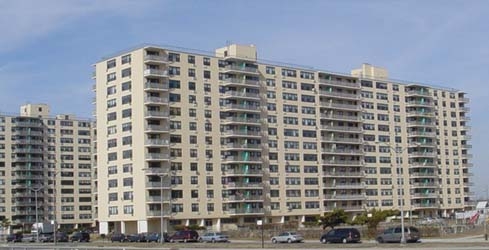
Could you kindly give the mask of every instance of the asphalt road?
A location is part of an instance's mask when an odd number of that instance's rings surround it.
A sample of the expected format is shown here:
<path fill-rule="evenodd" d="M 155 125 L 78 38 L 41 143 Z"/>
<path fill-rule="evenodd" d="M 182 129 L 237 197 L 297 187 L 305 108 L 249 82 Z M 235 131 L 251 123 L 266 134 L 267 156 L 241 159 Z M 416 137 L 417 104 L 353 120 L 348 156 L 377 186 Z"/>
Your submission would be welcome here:
<path fill-rule="evenodd" d="M 114 243 L 99 241 L 87 243 L 60 243 L 55 246 L 51 243 L 7 243 L 0 244 L 0 250 L 83 250 L 132 250 L 165 249 L 171 250 L 200 249 L 207 249 L 211 250 L 222 249 L 285 249 L 394 249 L 398 248 L 407 249 L 427 249 L 431 250 L 438 249 L 469 249 L 473 250 L 484 249 L 489 249 L 489 241 L 485 241 L 483 235 L 472 236 L 459 238 L 436 238 L 424 239 L 419 243 L 414 243 L 403 245 L 398 243 L 386 244 L 379 244 L 374 241 L 368 240 L 358 244 L 322 244 L 314 240 L 307 240 L 303 243 L 287 244 L 288 243 L 276 244 L 271 244 L 268 238 L 264 243 L 264 248 L 261 248 L 261 240 L 234 240 L 230 243 L 167 243 L 163 244 L 155 243 Z"/>

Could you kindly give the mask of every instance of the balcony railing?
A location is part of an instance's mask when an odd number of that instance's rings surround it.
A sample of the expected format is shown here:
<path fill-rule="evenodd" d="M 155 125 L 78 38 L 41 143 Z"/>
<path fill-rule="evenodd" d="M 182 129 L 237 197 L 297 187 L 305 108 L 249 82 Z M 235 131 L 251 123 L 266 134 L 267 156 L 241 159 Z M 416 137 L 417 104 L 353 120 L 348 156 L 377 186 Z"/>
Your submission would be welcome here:
<path fill-rule="evenodd" d="M 236 215 L 241 214 L 264 214 L 264 210 L 261 208 L 248 208 L 250 209 L 244 208 L 238 208 L 234 209 L 229 209 L 222 211 L 226 214 Z"/>
<path fill-rule="evenodd" d="M 356 155 L 363 154 L 364 152 L 363 150 L 355 149 L 347 149 L 329 148 L 324 148 L 320 151 L 323 153 L 340 154 L 349 154 Z"/>
<path fill-rule="evenodd" d="M 343 189 L 361 189 L 365 187 L 365 184 L 361 183 L 327 183 L 329 184 L 324 184 L 324 188 Z"/>
<path fill-rule="evenodd" d="M 259 99 L 260 97 L 261 96 L 257 93 L 251 93 L 236 91 L 227 91 L 222 95 L 225 97 L 239 97 L 248 98 Z"/>
<path fill-rule="evenodd" d="M 225 104 L 221 107 L 224 109 L 234 109 L 245 110 L 251 112 L 260 112 L 260 106 L 255 105 L 243 104 Z"/>
<path fill-rule="evenodd" d="M 164 181 L 163 183 L 160 181 L 156 181 L 158 182 L 147 182 L 146 185 L 147 188 L 159 188 L 163 187 L 164 189 L 168 189 L 172 187 L 172 185 L 170 181 Z"/>
<path fill-rule="evenodd" d="M 145 75 L 143 76 L 153 76 L 164 77 L 168 77 L 168 71 L 164 70 L 154 69 L 146 69 L 143 74 Z"/>
<path fill-rule="evenodd" d="M 261 175 L 263 174 L 263 170 L 255 169 L 226 169 L 222 172 L 226 175 Z"/>
<path fill-rule="evenodd" d="M 147 153 L 146 155 L 146 159 L 153 160 L 167 160 L 171 157 L 170 156 L 169 154 L 157 153 Z"/>
<path fill-rule="evenodd" d="M 329 114 L 325 114 L 323 113 L 319 116 L 322 118 L 332 119 L 337 120 L 354 121 L 359 121 L 363 118 L 360 116 L 351 116 L 347 115 Z"/>
<path fill-rule="evenodd" d="M 243 182 L 229 182 L 224 184 L 224 188 L 263 188 L 263 183 Z"/>
<path fill-rule="evenodd" d="M 358 82 L 349 82 L 343 81 L 331 80 L 320 78 L 319 79 L 319 83 L 325 84 L 333 86 L 345 87 L 354 88 L 360 88 L 360 83 Z"/>
<path fill-rule="evenodd" d="M 169 112 L 157 111 L 145 111 L 145 116 L 148 117 L 159 117 L 168 118 L 169 116 Z"/>
<path fill-rule="evenodd" d="M 325 194 L 323 198 L 323 199 L 328 200 L 362 200 L 366 199 L 366 196 L 362 194 L 348 195 L 337 195 Z"/>
<path fill-rule="evenodd" d="M 324 160 L 320 162 L 324 165 L 338 165 L 343 166 L 350 165 L 359 166 L 363 165 L 363 161 L 349 160 Z"/>
<path fill-rule="evenodd" d="M 343 104 L 327 102 L 320 102 L 320 107 L 324 107 L 338 109 L 356 110 L 360 110 L 361 108 L 361 106 L 352 104 Z"/>
<path fill-rule="evenodd" d="M 156 55 L 145 55 L 144 57 L 144 61 L 151 61 L 164 63 L 168 63 L 168 57 L 164 56 Z"/>
<path fill-rule="evenodd" d="M 223 122 L 227 122 L 232 123 L 232 122 L 241 123 L 260 123 L 260 119 L 253 118 L 235 117 L 227 117 L 221 120 Z"/>
<path fill-rule="evenodd" d="M 416 95 L 427 96 L 431 96 L 431 95 L 429 91 L 417 90 L 407 90 L 406 93 L 406 95 Z"/>
<path fill-rule="evenodd" d="M 146 125 L 145 128 L 145 130 L 150 131 L 157 131 L 168 132 L 169 130 L 169 126 L 157 125 Z"/>
<path fill-rule="evenodd" d="M 229 156 L 222 159 L 222 162 L 261 162 L 262 160 L 262 158 L 260 157 L 251 157 L 233 156 Z"/>
<path fill-rule="evenodd" d="M 357 171 L 359 172 L 351 172 L 329 171 L 324 171 L 322 172 L 323 176 L 340 177 L 364 177 L 365 175 L 365 173 L 363 172 Z"/>
<path fill-rule="evenodd" d="M 148 97 L 148 96 L 144 98 L 145 102 L 148 103 L 163 103 L 167 104 L 169 99 L 165 97 Z"/>
<path fill-rule="evenodd" d="M 434 137 L 436 136 L 436 132 L 430 132 L 414 131 L 410 131 L 412 132 L 408 132 L 408 136 L 419 136 L 430 137 Z"/>
<path fill-rule="evenodd" d="M 347 93 L 334 91 L 330 92 L 331 91 L 320 90 L 319 93 L 319 95 L 333 97 L 338 97 L 344 99 L 353 99 L 357 100 L 361 99 L 361 96 L 358 94 Z"/>
<path fill-rule="evenodd" d="M 228 144 L 221 145 L 221 147 L 226 148 L 232 148 L 249 149 L 260 149 L 261 151 L 261 145 L 256 144 L 252 144 L 234 143 L 226 143 Z"/>
<path fill-rule="evenodd" d="M 169 140 L 161 139 L 147 139 L 145 142 L 146 145 L 153 145 L 164 146 L 168 146 L 170 144 Z"/>
<path fill-rule="evenodd" d="M 226 130 L 221 133 L 224 135 L 234 135 L 251 136 L 261 136 L 261 132 L 257 131 L 237 130 Z"/>
<path fill-rule="evenodd" d="M 258 80 L 243 79 L 239 78 L 235 78 L 231 77 L 232 78 L 226 78 L 222 80 L 225 83 L 237 84 L 249 86 L 254 87 L 259 87 L 260 83 Z"/>
<path fill-rule="evenodd" d="M 158 83 L 150 82 L 146 82 L 145 85 L 145 90 L 151 89 L 158 90 L 167 90 L 169 89 L 169 85 L 168 84 Z"/>
<path fill-rule="evenodd" d="M 334 130 L 339 131 L 356 132 L 362 132 L 363 130 L 363 128 L 359 127 L 339 126 L 329 125 L 321 125 L 321 129 L 324 130 Z"/>
<path fill-rule="evenodd" d="M 321 140 L 327 142 L 338 142 L 353 143 L 357 144 L 359 143 L 363 143 L 363 139 L 361 138 L 341 138 L 329 137 L 323 136 L 322 138 L 321 136 Z"/>
<path fill-rule="evenodd" d="M 224 197 L 223 200 L 224 202 L 229 201 L 235 202 L 238 201 L 261 201 L 263 200 L 263 196 L 261 195 L 229 195 L 228 197 Z"/>
<path fill-rule="evenodd" d="M 246 67 L 234 65 L 226 65 L 225 68 L 225 70 L 232 71 L 239 71 L 251 73 L 258 73 L 258 69 L 253 67 Z"/>

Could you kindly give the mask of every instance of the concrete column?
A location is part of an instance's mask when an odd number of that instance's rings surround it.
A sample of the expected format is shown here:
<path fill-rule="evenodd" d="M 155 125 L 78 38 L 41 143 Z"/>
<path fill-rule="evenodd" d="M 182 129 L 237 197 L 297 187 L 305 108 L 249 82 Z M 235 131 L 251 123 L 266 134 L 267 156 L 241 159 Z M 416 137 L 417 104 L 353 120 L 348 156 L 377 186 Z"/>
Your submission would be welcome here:
<path fill-rule="evenodd" d="M 99 224 L 99 233 L 101 234 L 105 234 L 105 235 L 109 234 L 108 227 L 108 222 L 106 221 L 100 221 Z"/>
<path fill-rule="evenodd" d="M 137 227 L 138 227 L 137 229 L 138 233 L 147 233 L 148 231 L 148 221 L 146 220 L 141 220 L 137 222 Z"/>

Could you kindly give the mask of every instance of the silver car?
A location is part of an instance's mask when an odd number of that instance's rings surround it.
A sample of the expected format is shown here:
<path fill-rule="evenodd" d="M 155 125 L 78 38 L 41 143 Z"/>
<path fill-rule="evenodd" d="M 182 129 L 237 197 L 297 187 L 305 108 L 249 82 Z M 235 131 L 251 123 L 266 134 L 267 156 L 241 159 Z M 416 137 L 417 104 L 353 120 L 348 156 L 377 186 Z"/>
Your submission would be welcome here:
<path fill-rule="evenodd" d="M 295 232 L 283 232 L 276 236 L 272 237 L 271 241 L 273 242 L 271 243 L 280 243 L 285 242 L 289 243 L 298 242 L 303 242 L 304 239 L 303 236 Z"/>
<path fill-rule="evenodd" d="M 399 226 L 395 227 L 392 227 L 385 229 L 383 233 L 379 234 L 376 238 L 377 242 L 382 243 L 396 242 L 399 243 L 401 242 L 402 228 Z M 407 242 L 418 242 L 420 239 L 420 233 L 418 229 L 414 227 L 410 226 L 404 228 L 404 233 L 406 241 Z"/>
<path fill-rule="evenodd" d="M 200 237 L 199 241 L 202 242 L 213 242 L 211 243 L 220 242 L 229 242 L 229 237 L 226 235 L 219 232 L 207 232 Z"/>

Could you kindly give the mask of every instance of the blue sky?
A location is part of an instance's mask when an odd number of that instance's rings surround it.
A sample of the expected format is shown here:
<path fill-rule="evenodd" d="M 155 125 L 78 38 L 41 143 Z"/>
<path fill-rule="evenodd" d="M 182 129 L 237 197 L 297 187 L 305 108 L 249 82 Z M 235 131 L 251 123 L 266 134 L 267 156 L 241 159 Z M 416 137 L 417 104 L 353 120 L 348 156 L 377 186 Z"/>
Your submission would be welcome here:
<path fill-rule="evenodd" d="M 489 134 L 483 130 L 489 125 L 489 119 L 484 113 L 489 106 L 489 88 L 486 83 L 489 74 L 489 1 L 435 1 L 362 1 L 358 0 L 330 1 L 255 0 L 235 1 L 124 0 L 81 1 L 0 0 L 0 112 L 18 112 L 18 107 L 25 103 L 49 103 L 53 114 L 71 113 L 81 117 L 91 117 L 92 105 L 91 79 L 92 65 L 102 57 L 144 43 L 184 47 L 212 51 L 228 42 L 257 45 L 259 58 L 310 66 L 320 69 L 339 72 L 348 72 L 366 62 L 387 68 L 391 78 L 425 83 L 464 90 L 470 99 L 474 171 L 474 191 L 479 195 L 486 196 L 489 156 L 484 149 L 484 142 L 489 142 Z"/>

